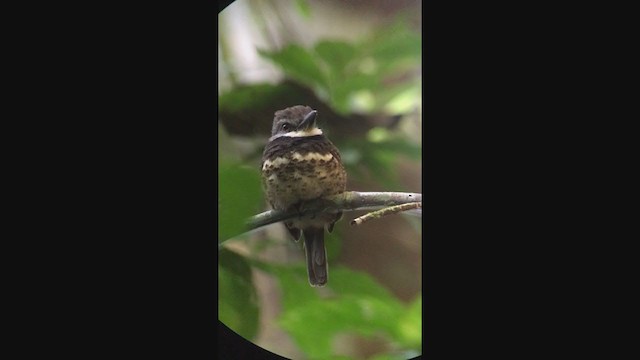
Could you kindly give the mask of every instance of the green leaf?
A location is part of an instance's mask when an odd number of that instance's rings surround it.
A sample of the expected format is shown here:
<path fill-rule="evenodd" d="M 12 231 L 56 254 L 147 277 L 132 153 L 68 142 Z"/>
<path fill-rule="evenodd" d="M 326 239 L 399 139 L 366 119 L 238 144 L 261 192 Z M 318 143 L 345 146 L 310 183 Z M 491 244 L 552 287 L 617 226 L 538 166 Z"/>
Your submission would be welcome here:
<path fill-rule="evenodd" d="M 349 113 L 350 103 L 352 99 L 352 95 L 357 92 L 363 90 L 375 89 L 381 85 L 379 79 L 376 75 L 364 74 L 354 74 L 344 78 L 344 79 L 334 85 L 331 92 L 331 98 L 337 108 L 336 110 L 340 111 L 343 113 Z"/>
<path fill-rule="evenodd" d="M 327 90 L 328 86 L 326 76 L 319 64 L 312 54 L 302 47 L 294 44 L 286 47 L 279 51 L 271 52 L 264 50 L 258 50 L 259 54 L 279 65 L 288 76 L 310 86 L 320 86 Z"/>
<path fill-rule="evenodd" d="M 384 102 L 385 106 L 386 112 L 398 114 L 408 113 L 419 106 L 421 102 L 421 82 L 415 80 L 406 84 L 410 86 L 400 88 L 395 94 L 388 94 L 390 99 Z"/>
<path fill-rule="evenodd" d="M 409 348 L 421 351 L 422 347 L 422 298 L 421 293 L 412 303 L 403 316 L 399 320 L 397 326 L 398 326 L 397 333 L 398 335 L 397 340 L 403 345 Z"/>
<path fill-rule="evenodd" d="M 422 150 L 420 146 L 410 141 L 401 138 L 395 137 L 382 142 L 375 143 L 375 148 L 382 152 L 391 153 L 395 158 L 399 155 L 403 155 L 410 159 L 415 160 L 420 160 L 422 157 Z"/>
<path fill-rule="evenodd" d="M 359 175 L 364 175 L 370 177 L 374 177 L 378 183 L 388 188 L 397 188 L 400 184 L 397 172 L 395 166 L 400 155 L 412 160 L 420 160 L 422 157 L 422 151 L 420 146 L 384 129 L 373 128 L 368 135 L 368 139 L 358 139 L 350 140 L 344 145 L 344 149 L 349 150 L 356 149 L 359 155 L 357 165 L 350 162 L 345 162 L 349 175 L 355 178 Z M 382 137 L 372 136 L 377 133 L 382 133 L 387 134 Z M 366 169 L 366 172 L 360 172 L 357 168 Z"/>
<path fill-rule="evenodd" d="M 368 296 L 384 300 L 392 303 L 397 301 L 395 297 L 385 288 L 383 287 L 369 275 L 367 273 L 351 270 L 347 268 L 339 266 L 330 269 L 330 280 L 327 286 L 334 292 L 343 296 L 351 295 L 358 296 Z"/>
<path fill-rule="evenodd" d="M 246 232 L 246 221 L 249 217 L 258 213 L 261 207 L 262 203 L 261 181 L 258 169 L 254 169 L 230 163 L 223 163 L 219 165 L 219 169 L 218 228 L 218 241 L 219 243 L 232 237 Z"/>
<path fill-rule="evenodd" d="M 288 311 L 282 316 L 279 322 L 284 329 L 288 331 L 301 349 L 311 358 L 325 358 L 331 356 L 333 352 L 331 345 L 335 336 L 346 331 L 353 331 L 366 336 L 386 334 L 391 332 L 400 313 L 395 307 L 384 301 L 373 298 L 344 297 L 339 299 L 325 299 L 315 301 Z"/>
<path fill-rule="evenodd" d="M 324 40 L 317 43 L 314 48 L 317 55 L 328 65 L 331 72 L 336 76 L 347 74 L 348 66 L 354 59 L 356 55 L 356 48 L 352 44 L 342 41 L 328 40 Z"/>
<path fill-rule="evenodd" d="M 382 28 L 378 31 L 367 41 L 363 43 L 363 49 L 380 62 L 382 68 L 387 68 L 391 65 L 400 62 L 409 60 L 411 62 L 419 65 L 422 52 L 422 40 L 420 34 L 412 30 L 400 19 L 388 27 Z"/>
<path fill-rule="evenodd" d="M 294 309 L 300 306 L 316 301 L 319 297 L 317 290 L 309 285 L 306 264 L 300 263 L 300 265 L 283 267 L 271 267 L 270 272 L 278 277 L 282 293 L 282 304 L 285 311 L 289 309 Z"/>
<path fill-rule="evenodd" d="M 220 95 L 218 99 L 218 105 L 221 111 L 233 113 L 245 111 L 249 106 L 267 107 L 272 99 L 283 91 L 286 91 L 282 85 L 262 84 L 254 84 L 247 86 L 240 86 Z"/>
<path fill-rule="evenodd" d="M 259 311 L 257 294 L 253 282 L 251 268 L 245 259 L 241 256 L 223 247 L 219 252 L 219 283 L 218 287 L 219 293 L 218 303 L 219 319 L 231 329 L 240 335 L 249 340 L 253 339 L 257 332 L 259 320 Z"/>
<path fill-rule="evenodd" d="M 388 109 L 392 112 L 401 113 L 408 110 L 408 108 L 412 108 L 418 105 L 421 101 L 421 82 L 416 78 L 392 85 L 378 88 L 375 94 L 376 102 L 376 110 Z M 400 109 L 390 110 L 391 102 L 403 95 L 410 97 L 410 106 L 405 107 L 405 109 Z"/>
<path fill-rule="evenodd" d="M 319 292 L 318 289 L 310 288 L 306 280 L 306 272 L 302 272 L 307 290 L 302 288 L 302 282 L 298 279 L 287 278 L 282 272 L 279 276 L 283 292 L 284 310 L 279 323 L 292 337 L 303 351 L 311 358 L 326 358 L 334 355 L 331 346 L 335 336 L 348 330 L 365 336 L 380 335 L 394 336 L 397 329 L 397 320 L 405 311 L 401 303 L 367 274 L 350 270 L 339 266 L 329 268 L 329 282 L 326 291 Z M 319 298 L 318 293 L 329 293 L 328 298 Z"/>

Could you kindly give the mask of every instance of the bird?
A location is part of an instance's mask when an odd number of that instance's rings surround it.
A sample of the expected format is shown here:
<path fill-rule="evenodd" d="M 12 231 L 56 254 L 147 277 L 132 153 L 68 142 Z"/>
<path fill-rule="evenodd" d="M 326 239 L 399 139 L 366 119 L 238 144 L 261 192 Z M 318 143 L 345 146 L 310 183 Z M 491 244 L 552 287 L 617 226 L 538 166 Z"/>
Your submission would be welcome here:
<path fill-rule="evenodd" d="M 264 149 L 261 166 L 262 185 L 268 202 L 274 210 L 289 210 L 294 209 L 300 213 L 306 202 L 331 195 L 343 193 L 346 189 L 347 175 L 338 150 L 317 125 L 318 112 L 309 106 L 297 105 L 275 112 L 270 137 Z M 328 265 L 324 239 L 325 229 L 331 233 L 335 224 L 342 216 L 342 211 L 326 212 L 317 214 L 307 215 L 284 221 L 285 226 L 295 242 L 299 241 L 302 234 L 309 282 L 312 287 L 324 287 L 328 280 Z"/>

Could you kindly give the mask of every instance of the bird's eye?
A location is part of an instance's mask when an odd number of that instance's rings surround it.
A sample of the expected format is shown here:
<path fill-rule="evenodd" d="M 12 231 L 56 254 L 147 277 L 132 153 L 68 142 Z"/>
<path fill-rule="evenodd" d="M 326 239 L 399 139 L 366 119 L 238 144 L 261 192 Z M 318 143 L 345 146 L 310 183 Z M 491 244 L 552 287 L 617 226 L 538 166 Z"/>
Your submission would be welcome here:
<path fill-rule="evenodd" d="M 282 125 L 282 129 L 285 131 L 289 131 L 291 129 L 291 125 L 286 123 Z"/>

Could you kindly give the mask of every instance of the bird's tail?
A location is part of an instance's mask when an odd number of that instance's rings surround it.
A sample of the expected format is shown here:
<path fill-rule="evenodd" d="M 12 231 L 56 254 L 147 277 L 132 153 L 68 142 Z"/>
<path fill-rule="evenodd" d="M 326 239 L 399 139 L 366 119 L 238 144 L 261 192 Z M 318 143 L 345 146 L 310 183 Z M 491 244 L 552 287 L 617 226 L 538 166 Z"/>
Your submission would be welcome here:
<path fill-rule="evenodd" d="M 319 286 L 323 286 L 327 283 L 328 275 L 328 264 L 326 258 L 326 251 L 324 243 L 324 228 L 308 228 L 303 230 L 305 250 L 308 272 L 309 281 L 311 285 L 315 287 Z"/>

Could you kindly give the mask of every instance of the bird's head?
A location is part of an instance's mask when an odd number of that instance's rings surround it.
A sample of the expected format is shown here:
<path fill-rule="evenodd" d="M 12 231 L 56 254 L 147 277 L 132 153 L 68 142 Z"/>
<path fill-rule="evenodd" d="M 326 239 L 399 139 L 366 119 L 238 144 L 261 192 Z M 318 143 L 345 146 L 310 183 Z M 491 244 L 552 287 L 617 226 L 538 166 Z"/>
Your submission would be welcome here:
<path fill-rule="evenodd" d="M 272 127 L 271 140 L 282 136 L 295 137 L 301 137 L 321 135 L 323 131 L 316 126 L 317 111 L 307 106 L 298 105 L 283 110 L 277 111 L 274 118 Z"/>

